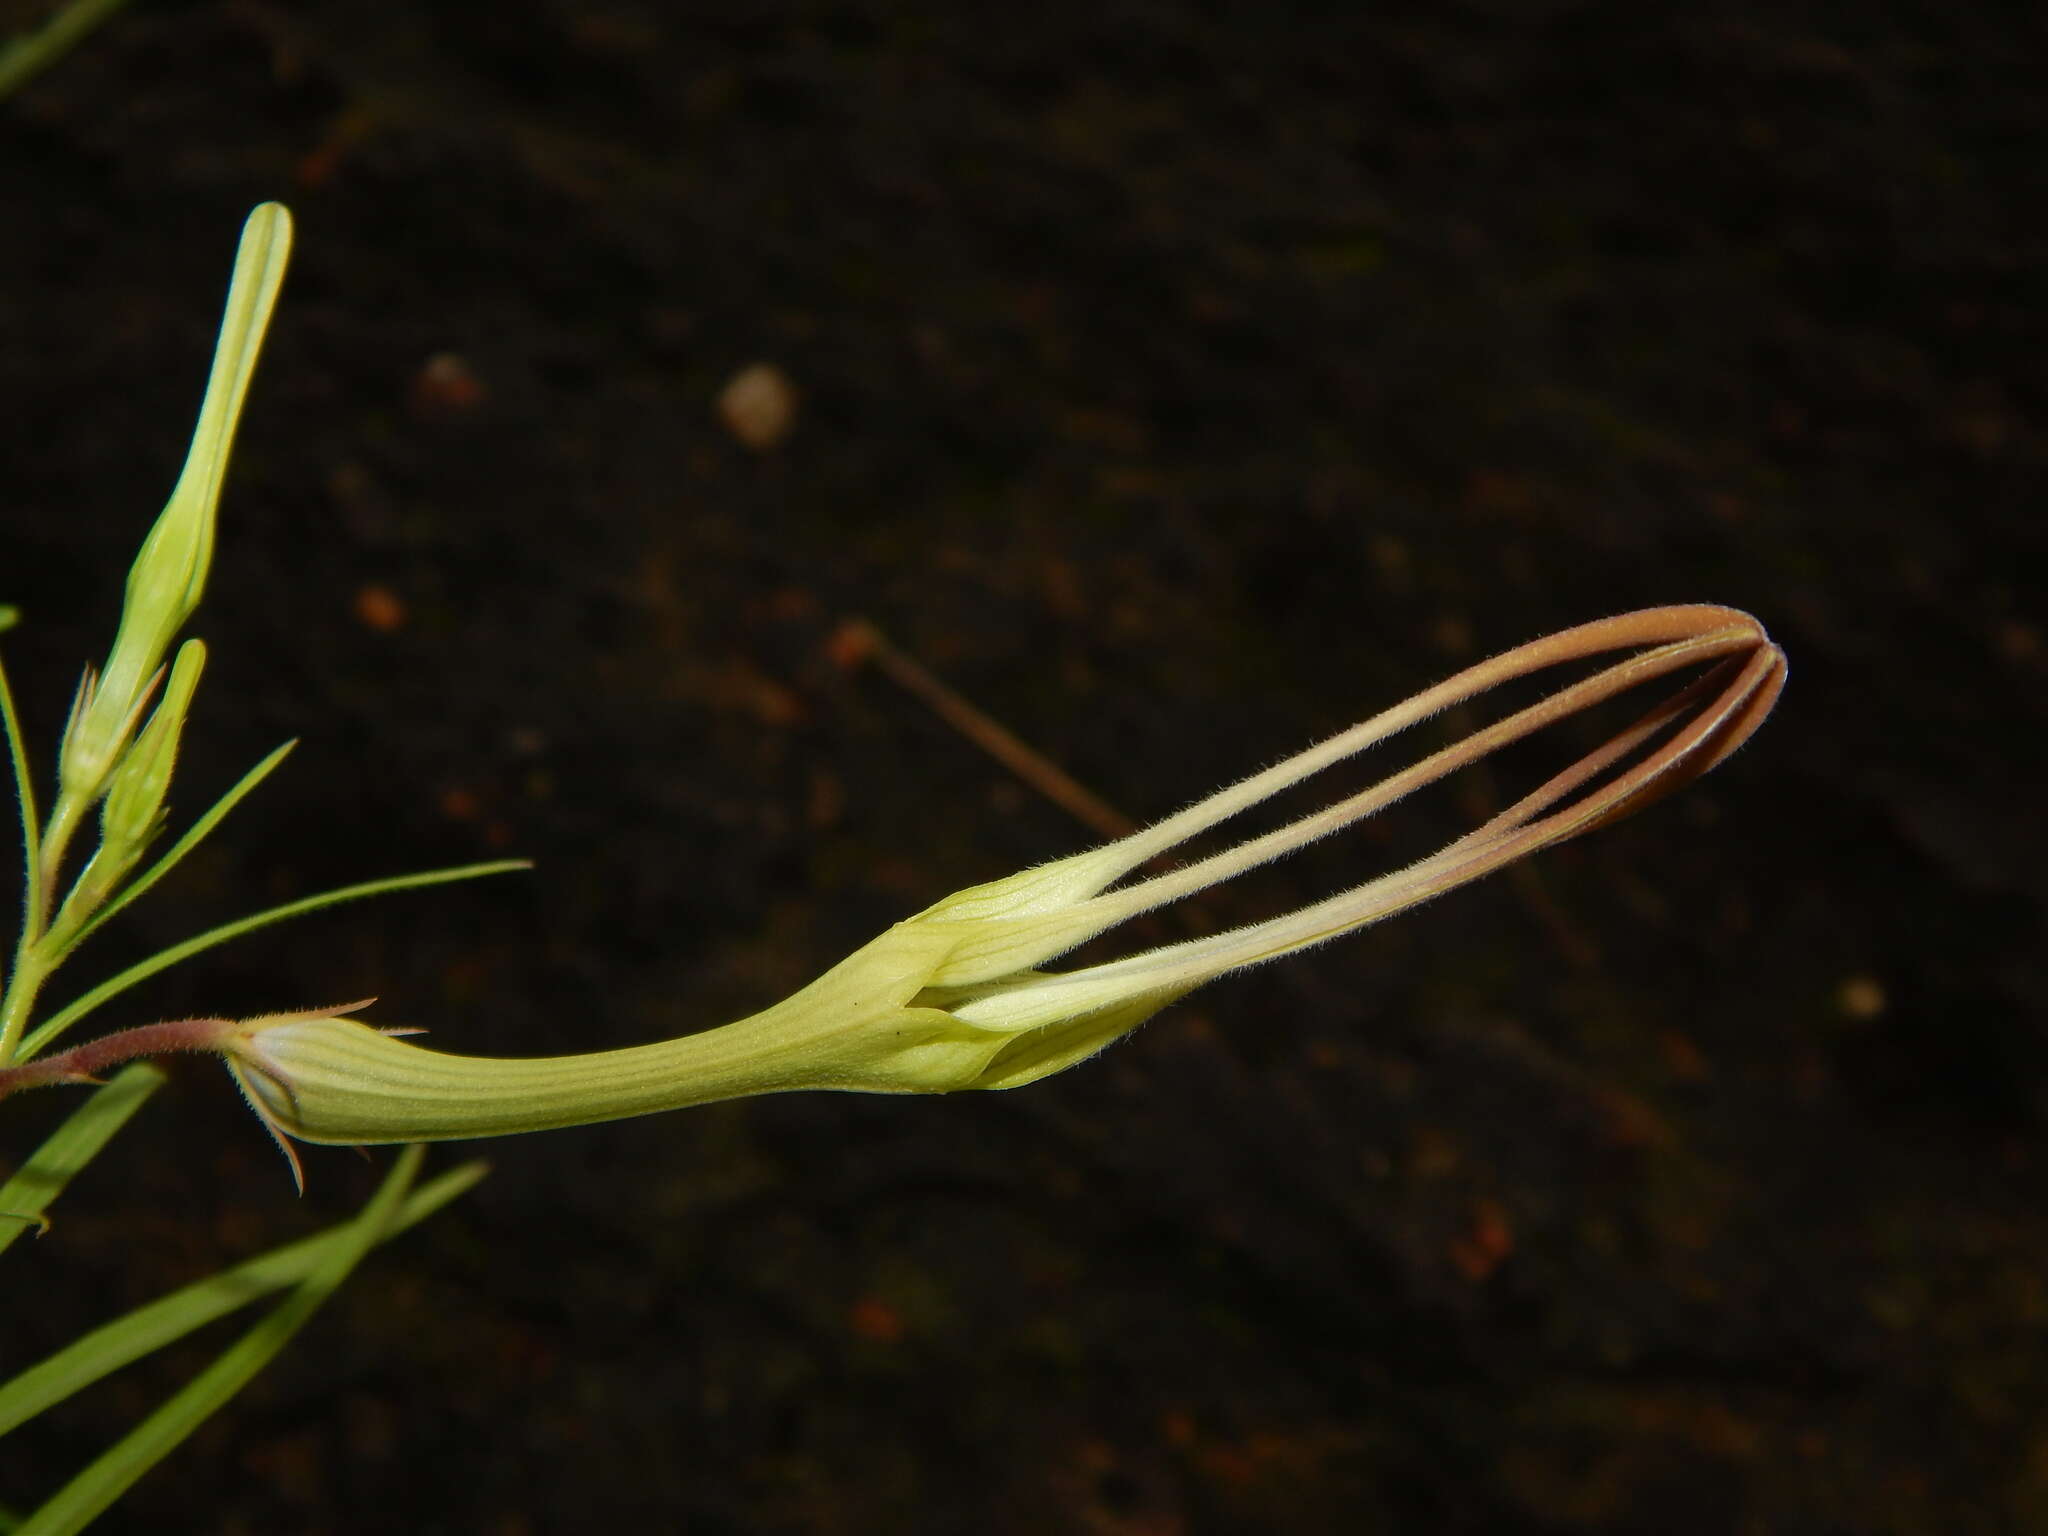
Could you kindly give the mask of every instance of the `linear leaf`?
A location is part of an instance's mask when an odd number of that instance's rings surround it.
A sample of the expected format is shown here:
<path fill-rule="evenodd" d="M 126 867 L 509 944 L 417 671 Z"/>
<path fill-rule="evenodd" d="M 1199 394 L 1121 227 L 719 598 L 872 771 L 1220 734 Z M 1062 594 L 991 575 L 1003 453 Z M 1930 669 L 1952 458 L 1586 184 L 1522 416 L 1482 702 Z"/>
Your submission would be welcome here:
<path fill-rule="evenodd" d="M 122 1367 L 278 1289 L 301 1282 L 352 1237 L 351 1223 L 341 1223 L 313 1236 L 280 1247 L 170 1293 L 80 1337 L 56 1353 L 0 1385 L 0 1435 Z M 377 1241 L 387 1241 L 460 1196 L 483 1178 L 489 1165 L 473 1159 L 412 1192 Z"/>
<path fill-rule="evenodd" d="M 163 1072 L 146 1063 L 134 1063 L 98 1089 L 55 1130 L 0 1189 L 0 1251 L 4 1251 L 27 1227 L 44 1225 L 48 1205 L 165 1080 Z"/>
<path fill-rule="evenodd" d="M 69 51 L 125 4 L 125 0 L 72 0 L 53 13 L 40 27 L 17 36 L 0 47 L 0 100 L 8 96 Z"/>
<path fill-rule="evenodd" d="M 165 875 L 208 835 L 229 812 L 270 774 L 296 746 L 296 739 L 280 745 L 250 770 L 179 838 L 174 845 L 147 870 L 128 884 L 79 929 L 71 942 L 72 949 L 123 908 L 145 892 Z"/>
<path fill-rule="evenodd" d="M 215 928 L 163 950 L 115 975 L 53 1014 L 24 1041 L 19 1060 L 31 1060 L 74 1023 L 115 996 L 146 979 L 194 955 L 264 927 L 348 901 L 530 868 L 529 860 L 502 860 L 391 877 L 336 889 L 277 906 Z"/>
<path fill-rule="evenodd" d="M 31 906 L 24 919 L 30 925 L 23 931 L 32 935 L 40 921 L 40 849 L 33 786 L 25 740 L 4 666 L 0 666 L 0 718 L 4 718 L 4 726 L 21 819 L 27 898 Z"/>
<path fill-rule="evenodd" d="M 85 1527 L 240 1390 L 273 1358 L 327 1299 L 386 1230 L 420 1164 L 423 1148 L 416 1144 L 405 1148 L 373 1198 L 343 1230 L 347 1238 L 331 1247 L 316 1266 L 281 1303 L 125 1437 L 112 1446 L 16 1528 L 16 1536 L 69 1536 Z"/>

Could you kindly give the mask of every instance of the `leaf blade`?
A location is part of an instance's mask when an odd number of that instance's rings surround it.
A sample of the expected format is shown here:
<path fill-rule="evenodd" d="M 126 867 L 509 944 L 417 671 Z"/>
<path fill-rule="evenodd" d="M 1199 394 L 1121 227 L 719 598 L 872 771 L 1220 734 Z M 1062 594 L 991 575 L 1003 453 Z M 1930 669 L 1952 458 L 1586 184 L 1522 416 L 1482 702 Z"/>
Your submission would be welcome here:
<path fill-rule="evenodd" d="M 69 1536 L 85 1527 L 238 1392 L 284 1348 L 373 1246 L 402 1202 L 424 1150 L 413 1144 L 402 1152 L 379 1189 L 346 1229 L 349 1239 L 334 1250 L 282 1302 L 126 1436 L 92 1462 L 17 1527 L 17 1536 Z"/>
<path fill-rule="evenodd" d="M 159 952 L 115 975 L 56 1012 L 24 1040 L 19 1059 L 26 1061 L 39 1054 L 65 1030 L 105 1002 L 154 975 L 190 957 L 264 927 L 348 901 L 531 868 L 529 860 L 500 860 L 384 878 L 335 889 L 270 908 L 212 929 Z"/>
<path fill-rule="evenodd" d="M 0 1189 L 0 1215 L 20 1220 L 0 1223 L 0 1253 L 4 1251 L 30 1225 L 42 1225 L 47 1207 L 166 1079 L 162 1071 L 146 1063 L 134 1063 L 98 1089 L 51 1134 Z"/>
<path fill-rule="evenodd" d="M 73 948 L 166 875 L 284 760 L 297 744 L 295 739 L 281 744 L 253 767 L 211 807 L 155 863 L 120 890 L 72 938 L 68 948 Z"/>
<path fill-rule="evenodd" d="M 0 1385 L 0 1436 L 109 1374 L 274 1291 L 303 1281 L 349 1235 L 346 1221 L 213 1274 L 144 1305 L 84 1335 Z M 488 1164 L 472 1159 L 411 1192 L 376 1242 L 386 1242 L 463 1195 L 486 1175 Z"/>
<path fill-rule="evenodd" d="M 0 719 L 4 725 L 20 813 L 28 909 L 24 916 L 24 936 L 34 933 L 41 923 L 40 846 L 35 799 L 26 743 L 4 666 L 0 666 Z"/>

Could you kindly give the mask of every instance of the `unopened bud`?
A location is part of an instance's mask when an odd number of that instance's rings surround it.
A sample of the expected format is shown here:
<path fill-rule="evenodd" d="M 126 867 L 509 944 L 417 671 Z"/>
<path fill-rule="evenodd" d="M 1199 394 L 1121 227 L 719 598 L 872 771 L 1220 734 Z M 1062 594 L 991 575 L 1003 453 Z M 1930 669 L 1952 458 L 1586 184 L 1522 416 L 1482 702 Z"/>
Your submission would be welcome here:
<path fill-rule="evenodd" d="M 254 210 L 245 224 L 207 389 L 182 474 L 130 570 L 119 629 L 110 655 L 68 731 L 60 758 L 60 783 L 65 795 L 85 803 L 101 792 L 128 739 L 148 687 L 171 644 L 199 602 L 210 566 L 218 501 L 234 435 L 290 252 L 292 232 L 290 215 L 280 204 L 266 203 Z"/>
<path fill-rule="evenodd" d="M 152 839 L 161 823 L 164 799 L 172 776 L 186 716 L 206 659 L 205 646 L 194 638 L 181 644 L 161 701 L 113 773 L 102 809 L 103 848 L 120 859 L 130 858 Z"/>

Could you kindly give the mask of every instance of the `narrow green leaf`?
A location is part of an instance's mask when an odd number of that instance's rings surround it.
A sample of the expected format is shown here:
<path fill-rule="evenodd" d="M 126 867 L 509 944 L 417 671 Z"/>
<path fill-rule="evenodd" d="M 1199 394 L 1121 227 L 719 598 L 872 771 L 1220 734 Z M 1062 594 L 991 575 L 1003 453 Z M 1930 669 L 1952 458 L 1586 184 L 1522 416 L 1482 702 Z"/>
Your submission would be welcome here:
<path fill-rule="evenodd" d="M 73 948 L 118 912 L 145 892 L 172 869 L 217 826 L 222 819 L 266 778 L 296 746 L 296 739 L 282 744 L 256 765 L 187 830 L 163 856 L 125 887 L 80 928 L 67 950 Z"/>
<path fill-rule="evenodd" d="M 420 1164 L 423 1148 L 413 1144 L 400 1154 L 387 1178 L 356 1219 L 343 1228 L 345 1240 L 334 1244 L 308 1276 L 275 1308 L 140 1425 L 103 1454 L 17 1527 L 17 1536 L 67 1536 L 81 1530 L 246 1385 L 306 1323 L 386 1230 Z"/>
<path fill-rule="evenodd" d="M 25 864 L 25 882 L 30 908 L 25 914 L 24 943 L 40 925 L 40 849 L 33 786 L 25 740 L 4 666 L 0 666 L 0 716 L 4 722 L 20 813 Z"/>
<path fill-rule="evenodd" d="M 0 633 L 4 633 L 17 625 L 20 617 L 19 609 L 12 605 L 0 604 Z"/>
<path fill-rule="evenodd" d="M 305 1239 L 278 1248 L 161 1297 L 85 1335 L 0 1386 L 0 1435 L 124 1366 L 276 1290 L 302 1282 L 340 1247 L 352 1241 L 351 1223 L 342 1223 Z M 416 1224 L 473 1187 L 486 1174 L 489 1165 L 473 1159 L 414 1191 L 377 1240 L 383 1242 Z"/>
<path fill-rule="evenodd" d="M 43 1226 L 48 1205 L 165 1080 L 164 1074 L 148 1063 L 133 1063 L 96 1091 L 55 1130 L 0 1189 L 0 1251 L 4 1251 L 25 1229 Z"/>
<path fill-rule="evenodd" d="M 502 860 L 386 878 L 336 889 L 277 906 L 208 931 L 159 952 L 100 984 L 52 1015 L 24 1041 L 18 1060 L 27 1061 L 39 1054 L 65 1030 L 105 1002 L 146 979 L 190 957 L 264 927 L 348 901 L 530 868 L 529 860 Z"/>
<path fill-rule="evenodd" d="M 0 99 L 6 98 L 41 71 L 49 67 L 122 7 L 126 0 L 74 0 L 62 6 L 38 28 L 18 35 L 0 47 Z"/>

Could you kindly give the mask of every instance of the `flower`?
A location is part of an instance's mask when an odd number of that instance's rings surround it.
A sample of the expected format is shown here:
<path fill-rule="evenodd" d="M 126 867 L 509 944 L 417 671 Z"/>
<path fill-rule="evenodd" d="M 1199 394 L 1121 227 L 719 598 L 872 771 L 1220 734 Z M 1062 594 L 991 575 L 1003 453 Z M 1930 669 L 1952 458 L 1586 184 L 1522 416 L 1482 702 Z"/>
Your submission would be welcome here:
<path fill-rule="evenodd" d="M 430 1051 L 330 1010 L 243 1021 L 216 1042 L 250 1103 L 279 1137 L 344 1144 L 455 1139 L 568 1126 L 750 1095 L 806 1089 L 910 1093 L 1017 1087 L 1084 1061 L 1178 998 L 1222 974 L 1298 951 L 1422 902 L 1536 850 L 1623 817 L 1716 766 L 1756 730 L 1783 688 L 1786 659 L 1753 618 L 1732 609 L 1697 605 L 1644 610 L 1567 630 L 1500 655 L 1143 830 L 1100 847 L 956 894 L 896 925 L 787 1000 L 737 1023 L 654 1044 L 593 1054 L 523 1059 L 466 1057 Z M 1277 917 L 1066 972 L 1040 967 L 1128 919 L 1185 899 L 1330 834 L 1511 743 L 1648 682 L 1704 666 L 1701 674 L 1488 821 L 1423 860 Z M 1118 883 L 1214 827 L 1448 707 L 1529 674 L 1620 650 L 1630 654 L 1363 790 L 1221 851 L 1125 884 Z"/>

